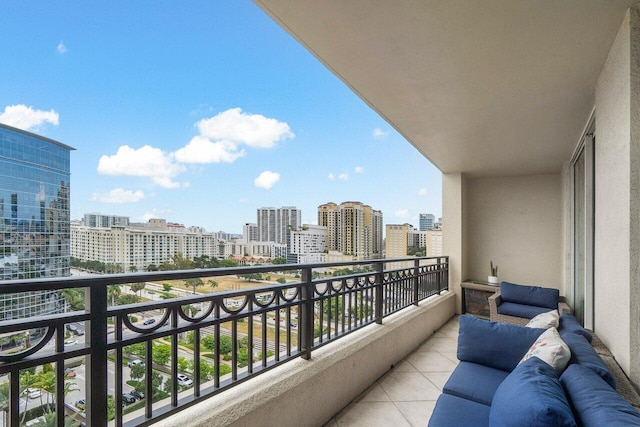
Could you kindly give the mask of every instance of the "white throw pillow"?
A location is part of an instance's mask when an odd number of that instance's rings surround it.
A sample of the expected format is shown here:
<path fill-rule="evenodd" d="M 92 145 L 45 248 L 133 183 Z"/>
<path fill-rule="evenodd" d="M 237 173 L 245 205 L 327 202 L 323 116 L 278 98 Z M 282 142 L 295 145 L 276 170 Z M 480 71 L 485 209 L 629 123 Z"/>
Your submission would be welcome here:
<path fill-rule="evenodd" d="M 559 315 L 558 311 L 554 309 L 548 312 L 542 313 L 536 316 L 528 322 L 527 327 L 534 328 L 541 328 L 548 329 L 552 327 L 558 328 L 559 324 Z"/>
<path fill-rule="evenodd" d="M 524 356 L 519 363 L 523 362 L 534 356 L 539 358 L 547 363 L 555 369 L 559 375 L 564 370 L 568 363 L 571 356 L 571 352 L 568 346 L 561 338 L 556 328 L 552 327 L 543 332 L 533 344 Z"/>

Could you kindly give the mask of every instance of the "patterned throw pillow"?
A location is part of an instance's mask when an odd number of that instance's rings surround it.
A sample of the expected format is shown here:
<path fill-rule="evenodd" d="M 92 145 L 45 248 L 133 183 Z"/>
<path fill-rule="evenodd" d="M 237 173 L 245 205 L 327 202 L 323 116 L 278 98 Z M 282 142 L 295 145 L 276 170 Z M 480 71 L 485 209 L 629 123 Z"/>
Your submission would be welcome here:
<path fill-rule="evenodd" d="M 559 375 L 566 368 L 571 356 L 571 352 L 568 346 L 561 338 L 556 328 L 552 327 L 539 336 L 519 363 L 521 363 L 535 356 L 542 360 L 554 368 Z"/>
<path fill-rule="evenodd" d="M 552 327 L 558 328 L 559 324 L 559 312 L 555 309 L 548 312 L 542 313 L 532 318 L 526 326 L 532 328 L 541 328 L 548 329 Z"/>

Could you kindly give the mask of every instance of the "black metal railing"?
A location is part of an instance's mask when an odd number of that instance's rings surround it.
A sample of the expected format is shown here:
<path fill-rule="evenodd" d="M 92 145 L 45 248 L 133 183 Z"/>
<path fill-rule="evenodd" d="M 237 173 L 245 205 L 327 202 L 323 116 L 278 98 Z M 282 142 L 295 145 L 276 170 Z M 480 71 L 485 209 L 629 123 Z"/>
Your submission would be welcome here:
<path fill-rule="evenodd" d="M 448 289 L 448 256 L 315 264 L 295 264 L 78 277 L 1 282 L 0 294 L 85 288 L 85 310 L 0 322 L 0 391 L 0 408 L 3 425 L 15 427 L 25 424 L 29 418 L 55 417 L 58 425 L 148 425 L 272 368 L 298 357 L 310 360 L 313 350 L 372 323 L 382 323 L 384 317 Z M 202 294 L 195 294 L 166 300 L 154 300 L 124 305 L 109 306 L 109 286 L 125 287 L 130 284 L 201 278 L 248 277 L 252 274 L 278 273 L 289 272 L 292 282 Z M 328 270 L 345 267 L 356 269 L 354 273 L 335 277 L 327 274 Z M 154 288 L 146 296 L 155 297 L 166 293 Z M 37 412 L 38 407 L 52 409 L 50 414 Z M 49 405 L 33 405 L 36 399 Z"/>

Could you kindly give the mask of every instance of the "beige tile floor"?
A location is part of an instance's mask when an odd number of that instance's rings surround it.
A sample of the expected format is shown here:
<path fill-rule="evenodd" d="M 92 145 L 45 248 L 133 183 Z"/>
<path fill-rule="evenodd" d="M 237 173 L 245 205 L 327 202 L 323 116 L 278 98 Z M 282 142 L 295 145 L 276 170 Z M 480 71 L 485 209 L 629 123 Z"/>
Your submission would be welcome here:
<path fill-rule="evenodd" d="M 447 323 L 396 366 L 377 381 L 328 422 L 324 427 L 350 426 L 374 427 L 378 426 L 385 427 L 390 426 L 397 427 L 426 426 L 443 386 L 458 363 L 456 355 L 458 330 L 458 316 Z"/>

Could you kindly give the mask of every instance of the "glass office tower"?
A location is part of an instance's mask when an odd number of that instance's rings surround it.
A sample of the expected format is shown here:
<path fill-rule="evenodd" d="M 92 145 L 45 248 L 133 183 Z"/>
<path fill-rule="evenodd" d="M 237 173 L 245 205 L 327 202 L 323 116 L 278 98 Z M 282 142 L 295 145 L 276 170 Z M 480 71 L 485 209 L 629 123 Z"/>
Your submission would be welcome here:
<path fill-rule="evenodd" d="M 8 126 L 0 124 L 0 280 L 70 276 L 70 152 L 72 148 L 53 140 Z M 0 320 L 15 319 L 64 311 L 64 300 L 57 291 L 0 295 Z"/>

